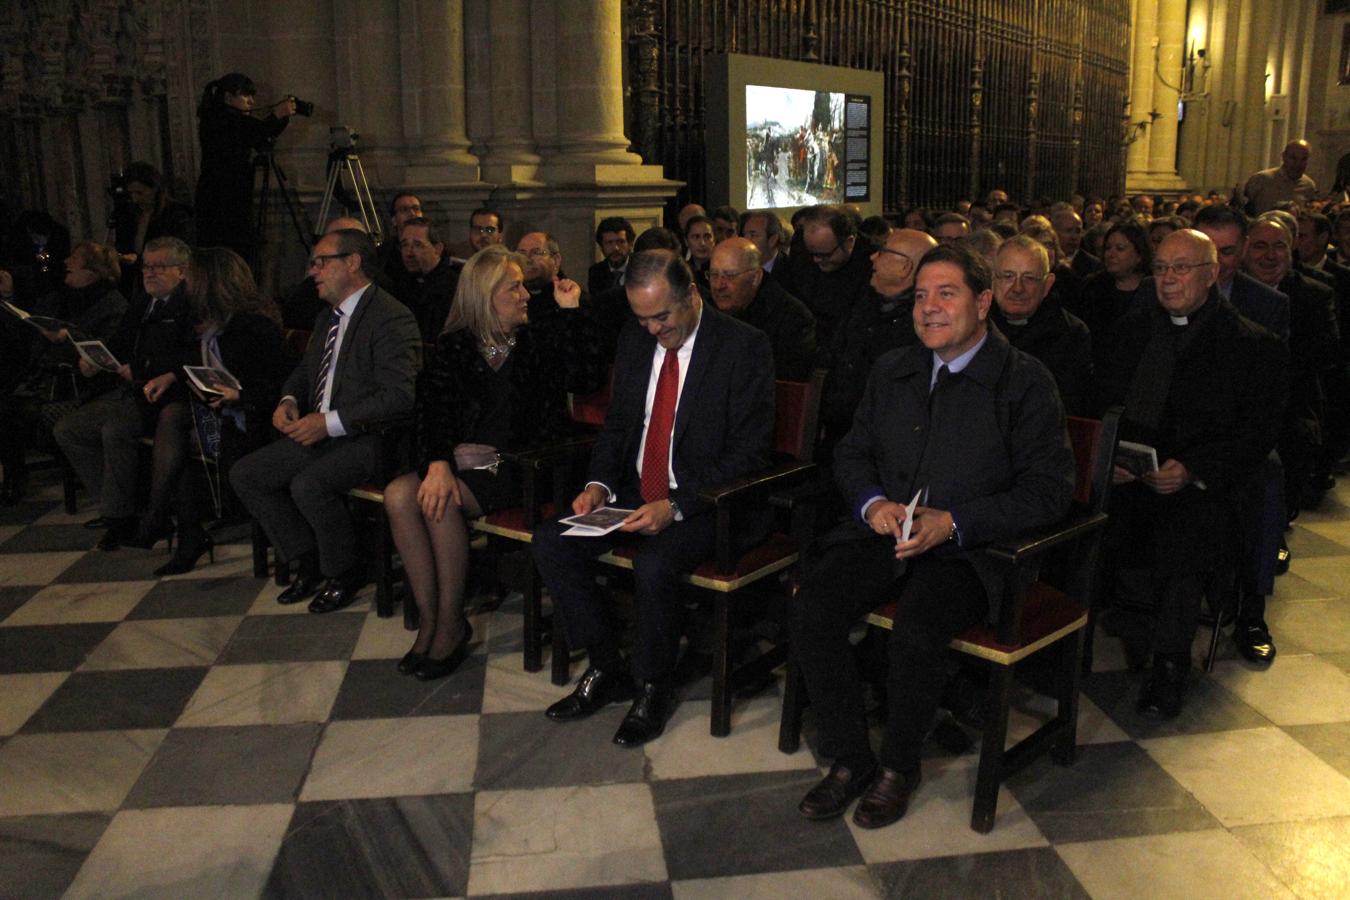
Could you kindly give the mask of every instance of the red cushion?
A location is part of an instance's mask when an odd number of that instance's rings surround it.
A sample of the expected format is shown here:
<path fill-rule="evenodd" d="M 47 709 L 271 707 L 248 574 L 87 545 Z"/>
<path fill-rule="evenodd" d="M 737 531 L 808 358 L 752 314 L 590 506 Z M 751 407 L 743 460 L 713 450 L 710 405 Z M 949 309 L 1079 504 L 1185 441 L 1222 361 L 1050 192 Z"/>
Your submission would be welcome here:
<path fill-rule="evenodd" d="M 526 527 L 526 511 L 524 507 L 513 507 L 487 514 L 481 518 L 486 523 L 502 529 L 525 532 L 531 530 Z M 538 521 L 545 521 L 555 516 L 554 504 L 544 504 L 539 514 Z"/>
<path fill-rule="evenodd" d="M 805 445 L 809 437 L 804 434 L 806 425 L 807 405 L 810 394 L 810 384 L 778 380 L 776 384 L 776 414 L 774 444 L 774 449 L 795 459 L 805 458 Z"/>
<path fill-rule="evenodd" d="M 958 635 L 957 639 L 1002 653 L 1011 653 L 1036 642 L 1065 627 L 1084 615 L 1084 609 L 1079 603 L 1045 582 L 1038 582 L 1029 589 L 1025 600 L 1023 620 L 1023 639 L 1020 644 L 1006 645 L 998 642 L 996 626 L 981 624 Z M 892 601 L 877 608 L 872 617 L 894 621 L 896 603 Z"/>

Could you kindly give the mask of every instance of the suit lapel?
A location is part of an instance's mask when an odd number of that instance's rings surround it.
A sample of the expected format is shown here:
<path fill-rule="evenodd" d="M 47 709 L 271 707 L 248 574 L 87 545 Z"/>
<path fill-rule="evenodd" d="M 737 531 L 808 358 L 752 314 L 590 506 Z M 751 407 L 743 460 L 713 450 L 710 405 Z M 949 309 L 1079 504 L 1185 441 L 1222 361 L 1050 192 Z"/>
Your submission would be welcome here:
<path fill-rule="evenodd" d="M 355 343 L 354 339 L 363 317 L 367 310 L 376 287 L 372 282 L 362 294 L 343 333 L 342 341 L 334 368 L 331 394 L 333 407 L 337 406 L 338 393 L 342 385 L 344 374 L 349 367 L 352 356 L 352 349 Z"/>
<path fill-rule="evenodd" d="M 704 303 L 702 316 L 684 383 L 680 392 L 672 438 L 672 447 L 677 446 L 690 421 L 702 381 L 711 365 L 712 358 L 716 354 L 720 323 L 716 319 L 716 315 L 710 312 L 709 304 Z"/>

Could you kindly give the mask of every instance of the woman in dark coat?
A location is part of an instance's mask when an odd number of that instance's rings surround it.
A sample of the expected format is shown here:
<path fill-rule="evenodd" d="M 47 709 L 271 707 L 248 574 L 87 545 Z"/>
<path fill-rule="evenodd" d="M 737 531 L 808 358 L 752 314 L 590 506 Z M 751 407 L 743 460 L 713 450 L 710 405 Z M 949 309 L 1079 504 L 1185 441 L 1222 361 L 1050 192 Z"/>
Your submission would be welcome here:
<path fill-rule="evenodd" d="M 4 486 L 0 491 L 0 503 L 9 504 L 21 500 L 28 482 L 25 455 L 29 438 L 35 431 L 49 440 L 51 425 L 79 401 L 69 380 L 70 369 L 80 360 L 71 340 L 109 340 L 121 321 L 128 302 L 116 287 L 121 273 L 118 258 L 114 248 L 87 241 L 77 244 L 65 260 L 65 278 L 61 289 L 42 297 L 29 297 L 17 292 L 11 273 L 0 270 L 0 298 L 36 315 L 61 320 L 74 328 L 40 332 L 7 316 L 2 326 L 13 336 L 13 353 L 28 360 L 22 376 L 3 387 L 0 401 L 0 463 L 5 472 Z"/>
<path fill-rule="evenodd" d="M 160 533 L 171 503 L 177 520 L 178 543 L 171 561 L 155 570 L 156 576 L 191 571 L 202 554 L 212 551 L 212 542 L 203 525 L 208 507 L 186 466 L 191 445 L 190 429 L 198 428 L 198 418 L 211 418 L 219 434 L 218 465 L 222 485 L 233 462 L 271 437 L 270 416 L 278 401 L 282 384 L 297 363 L 294 355 L 285 342 L 276 305 L 260 295 L 246 263 L 238 254 L 223 248 L 207 248 L 194 252 L 186 277 L 187 299 L 200 337 L 201 355 L 193 364 L 225 370 L 239 382 L 240 390 L 220 385 L 219 394 L 202 394 L 211 399 L 182 401 L 178 428 L 166 436 L 162 427 L 156 434 L 152 480 L 151 497 L 162 499 L 150 509 L 140 531 L 149 546 Z M 192 383 L 184 372 L 176 370 L 151 381 L 148 389 L 162 381 L 161 391 L 176 380 Z"/>
<path fill-rule="evenodd" d="M 1110 226 L 1103 243 L 1103 271 L 1093 275 L 1083 283 L 1077 310 L 1070 306 L 1069 310 L 1085 322 L 1091 333 L 1094 364 L 1102 372 L 1110 357 L 1112 333 L 1118 321 L 1126 315 L 1135 304 L 1135 292 L 1151 270 L 1153 250 L 1147 231 L 1137 220 L 1132 219 Z"/>
<path fill-rule="evenodd" d="M 538 326 L 527 326 L 528 292 L 523 285 L 524 258 L 496 244 L 477 252 L 463 267 L 451 311 L 431 362 L 422 374 L 418 392 L 422 463 L 420 471 L 398 477 L 385 488 L 385 508 L 420 616 L 417 639 L 397 668 L 426 681 L 448 675 L 464 660 L 473 631 L 462 613 L 468 551 L 467 520 L 520 502 L 519 486 L 508 466 L 497 467 L 498 452 L 538 446 L 563 433 L 568 425 L 565 392 L 589 393 L 599 389 L 607 373 L 599 337 L 588 316 L 579 309 L 580 287 L 568 279 L 555 280 L 554 298 L 560 310 Z"/>
<path fill-rule="evenodd" d="M 197 245 L 204 247 L 228 247 L 248 259 L 255 246 L 252 197 L 254 188 L 253 152 L 264 148 L 285 129 L 295 109 L 295 99 L 288 97 L 277 103 L 266 118 L 252 118 L 256 89 L 251 79 L 239 73 L 231 73 L 207 85 L 198 108 L 201 163 L 195 198 Z"/>
<path fill-rule="evenodd" d="M 164 184 L 162 174 L 148 162 L 130 162 L 122 172 L 126 195 L 115 204 L 113 216 L 114 239 L 123 267 L 122 290 L 130 294 L 141 281 L 140 260 L 145 243 L 160 237 L 177 237 L 190 246 L 195 243 L 192 210 L 184 204 L 174 201 Z"/>

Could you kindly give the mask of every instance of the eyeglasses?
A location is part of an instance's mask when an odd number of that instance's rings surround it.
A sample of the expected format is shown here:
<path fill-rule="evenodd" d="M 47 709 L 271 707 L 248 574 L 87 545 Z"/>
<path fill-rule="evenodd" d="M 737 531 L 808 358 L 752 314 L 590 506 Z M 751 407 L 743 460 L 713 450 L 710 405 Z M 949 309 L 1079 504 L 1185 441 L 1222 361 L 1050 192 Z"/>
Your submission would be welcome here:
<path fill-rule="evenodd" d="M 149 272 L 158 273 L 170 269 L 181 268 L 180 264 L 154 264 L 142 263 L 141 268 L 143 272 Z"/>
<path fill-rule="evenodd" d="M 541 259 L 549 257 L 553 255 L 552 251 L 546 248 L 536 248 L 526 251 L 519 251 L 529 258 L 534 259 Z"/>
<path fill-rule="evenodd" d="M 1003 271 L 995 274 L 995 279 L 1001 283 L 1006 284 L 1019 283 L 1025 286 L 1032 287 L 1043 282 L 1046 276 L 1045 275 L 1028 272 L 1021 272 Z"/>
<path fill-rule="evenodd" d="M 730 281 L 744 274 L 754 271 L 754 268 L 746 268 L 741 270 L 727 271 L 708 270 L 709 281 L 724 280 Z"/>
<path fill-rule="evenodd" d="M 900 251 L 892 249 L 885 246 L 879 245 L 874 248 L 874 253 L 890 254 L 901 258 L 913 264 L 913 258 L 909 255 Z"/>
<path fill-rule="evenodd" d="M 818 252 L 807 250 L 807 255 L 812 259 L 816 261 L 825 260 L 832 256 L 842 248 L 842 242 L 838 242 L 830 250 L 823 252 Z"/>
<path fill-rule="evenodd" d="M 351 253 L 338 253 L 336 254 L 327 254 L 314 256 L 309 259 L 307 269 L 321 269 L 331 260 L 343 258 L 354 254 Z"/>
<path fill-rule="evenodd" d="M 490 225 L 483 226 L 475 225 L 470 225 L 470 232 L 482 236 L 489 236 L 497 234 L 499 230 L 496 226 Z"/>
<path fill-rule="evenodd" d="M 1195 269 L 1211 265 L 1213 263 L 1205 262 L 1192 263 L 1180 262 L 1176 263 L 1154 262 L 1150 268 L 1155 277 L 1162 277 L 1170 272 L 1178 276 L 1184 276 Z"/>

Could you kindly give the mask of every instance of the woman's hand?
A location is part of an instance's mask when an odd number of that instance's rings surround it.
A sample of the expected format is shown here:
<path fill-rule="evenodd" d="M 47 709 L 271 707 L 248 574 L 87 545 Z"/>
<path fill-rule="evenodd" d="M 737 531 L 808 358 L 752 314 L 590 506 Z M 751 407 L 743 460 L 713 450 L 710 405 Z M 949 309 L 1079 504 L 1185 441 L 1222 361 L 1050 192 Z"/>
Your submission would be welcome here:
<path fill-rule="evenodd" d="M 424 517 L 429 521 L 435 523 L 441 522 L 450 502 L 457 508 L 462 506 L 462 496 L 458 479 L 451 471 L 448 463 L 444 461 L 437 461 L 430 464 L 426 476 L 419 487 L 417 498 Z"/>
<path fill-rule="evenodd" d="M 217 410 L 226 405 L 233 405 L 238 403 L 241 395 L 239 391 L 233 388 L 226 386 L 222 386 L 218 389 L 220 392 L 220 396 L 211 400 L 208 405 L 212 408 Z"/>
<path fill-rule="evenodd" d="M 560 308 L 576 308 L 580 306 L 581 288 L 578 283 L 570 279 L 554 277 L 554 300 Z"/>

